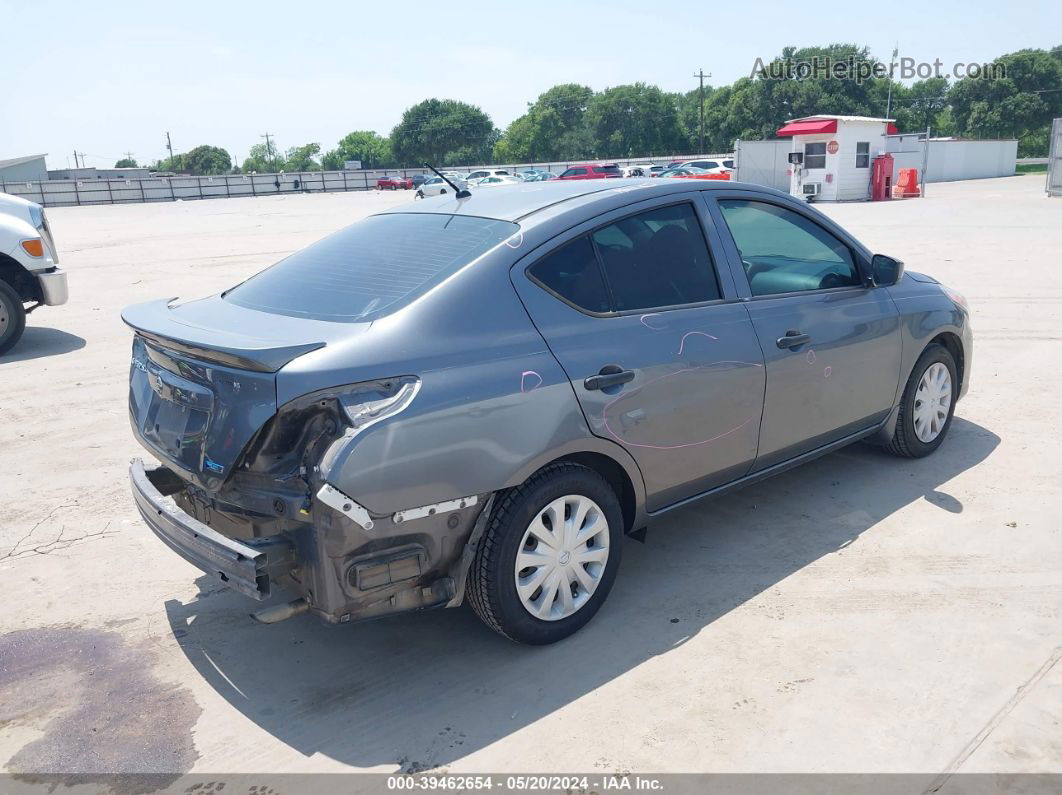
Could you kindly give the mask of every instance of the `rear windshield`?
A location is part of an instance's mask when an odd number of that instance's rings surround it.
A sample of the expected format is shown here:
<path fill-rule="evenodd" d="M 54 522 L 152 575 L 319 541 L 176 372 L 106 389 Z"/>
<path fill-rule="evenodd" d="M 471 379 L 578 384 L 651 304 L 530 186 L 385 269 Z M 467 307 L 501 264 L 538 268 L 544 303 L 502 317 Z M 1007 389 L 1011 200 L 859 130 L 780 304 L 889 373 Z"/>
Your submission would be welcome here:
<path fill-rule="evenodd" d="M 243 307 L 284 315 L 342 322 L 371 320 L 394 312 L 517 232 L 520 227 L 511 222 L 467 216 L 421 213 L 372 215 L 292 255 L 227 292 L 223 298 Z"/>
<path fill-rule="evenodd" d="M 596 166 L 592 168 L 595 173 L 619 173 L 619 167 L 616 165 L 607 165 L 603 166 Z"/>

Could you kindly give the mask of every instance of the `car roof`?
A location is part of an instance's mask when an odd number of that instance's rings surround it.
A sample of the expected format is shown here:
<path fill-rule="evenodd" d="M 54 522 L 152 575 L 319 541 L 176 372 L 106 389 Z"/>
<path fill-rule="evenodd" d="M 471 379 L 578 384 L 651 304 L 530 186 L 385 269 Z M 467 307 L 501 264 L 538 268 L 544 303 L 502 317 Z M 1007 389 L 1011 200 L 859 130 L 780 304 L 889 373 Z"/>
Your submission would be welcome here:
<path fill-rule="evenodd" d="M 533 222 L 569 209 L 582 208 L 589 213 L 592 205 L 600 204 L 602 212 L 608 209 L 607 205 L 619 203 L 627 204 L 673 193 L 686 193 L 696 190 L 738 189 L 789 197 L 784 193 L 764 186 L 726 181 L 700 181 L 695 185 L 689 180 L 665 180 L 641 178 L 616 178 L 604 180 L 556 180 L 528 183 L 514 183 L 509 187 L 472 194 L 471 198 L 457 199 L 449 194 L 387 209 L 382 213 L 429 213 L 473 216 L 515 222 Z"/>

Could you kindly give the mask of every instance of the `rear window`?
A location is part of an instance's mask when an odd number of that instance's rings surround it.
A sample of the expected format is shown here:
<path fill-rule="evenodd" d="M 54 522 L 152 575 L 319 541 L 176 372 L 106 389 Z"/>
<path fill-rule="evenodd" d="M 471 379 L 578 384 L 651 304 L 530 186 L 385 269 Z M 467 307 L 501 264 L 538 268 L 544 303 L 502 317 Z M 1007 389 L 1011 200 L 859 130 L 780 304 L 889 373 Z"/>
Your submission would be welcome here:
<path fill-rule="evenodd" d="M 608 173 L 619 174 L 621 169 L 616 165 L 606 165 L 602 166 L 597 166 L 593 167 L 594 173 Z"/>
<path fill-rule="evenodd" d="M 421 213 L 396 213 L 368 217 L 292 255 L 228 291 L 223 298 L 243 307 L 285 315 L 330 321 L 351 322 L 375 319 L 397 310 L 517 232 L 520 227 L 511 222 L 467 216 Z"/>

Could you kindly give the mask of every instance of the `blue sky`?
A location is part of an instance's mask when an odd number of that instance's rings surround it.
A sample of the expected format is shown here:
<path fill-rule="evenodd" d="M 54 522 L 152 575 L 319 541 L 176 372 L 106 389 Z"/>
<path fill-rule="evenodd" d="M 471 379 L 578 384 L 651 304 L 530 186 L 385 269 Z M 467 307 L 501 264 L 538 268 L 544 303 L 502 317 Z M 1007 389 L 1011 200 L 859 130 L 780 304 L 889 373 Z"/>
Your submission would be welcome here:
<path fill-rule="evenodd" d="M 224 147 L 240 162 L 265 131 L 274 134 L 281 149 L 315 140 L 326 150 L 351 129 L 374 129 L 386 135 L 407 107 L 427 97 L 453 98 L 479 105 L 501 128 L 524 111 L 526 103 L 557 82 L 580 82 L 596 89 L 641 80 L 673 92 L 695 87 L 698 67 L 712 73 L 711 84 L 727 83 L 750 73 L 757 56 L 767 60 L 785 47 L 843 42 L 865 44 L 884 61 L 898 40 L 901 54 L 922 61 L 985 61 L 1014 49 L 1062 45 L 1062 2 L 1043 0 L 1006 5 L 977 1 L 924 3 L 901 13 L 899 4 L 799 3 L 764 2 L 720 5 L 689 2 L 430 2 L 254 2 L 101 3 L 0 0 L 4 68 L 0 72 L 0 159 L 47 151 L 50 168 L 72 165 L 72 150 L 87 152 L 87 165 L 110 166 L 128 150 L 142 163 L 165 155 L 165 131 L 170 131 L 177 152 L 205 142 Z"/>

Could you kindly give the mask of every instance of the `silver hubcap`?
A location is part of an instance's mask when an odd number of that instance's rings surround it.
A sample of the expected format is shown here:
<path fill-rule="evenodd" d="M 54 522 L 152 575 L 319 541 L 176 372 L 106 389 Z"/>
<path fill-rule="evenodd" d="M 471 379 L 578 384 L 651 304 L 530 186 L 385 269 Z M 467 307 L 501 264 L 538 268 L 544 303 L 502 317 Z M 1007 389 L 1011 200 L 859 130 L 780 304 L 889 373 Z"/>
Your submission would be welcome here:
<path fill-rule="evenodd" d="M 517 593 L 525 609 L 536 618 L 549 621 L 560 620 L 573 614 L 584 606 L 596 590 L 604 573 L 609 553 L 609 527 L 602 510 L 593 500 L 581 495 L 567 495 L 553 501 L 540 511 L 525 532 L 516 558 L 514 575 Z"/>
<path fill-rule="evenodd" d="M 950 410 L 952 390 L 950 373 L 944 364 L 937 362 L 930 366 L 923 374 L 916 391 L 913 414 L 915 434 L 922 443 L 932 442 L 942 431 Z"/>

